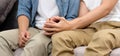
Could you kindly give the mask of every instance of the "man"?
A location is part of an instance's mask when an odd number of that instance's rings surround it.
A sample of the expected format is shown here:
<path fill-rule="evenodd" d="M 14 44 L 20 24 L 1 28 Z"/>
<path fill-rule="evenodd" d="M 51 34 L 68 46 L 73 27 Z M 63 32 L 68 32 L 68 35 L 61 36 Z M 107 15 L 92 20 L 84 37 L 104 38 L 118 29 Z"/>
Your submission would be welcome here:
<path fill-rule="evenodd" d="M 46 21 L 45 25 L 48 26 L 50 27 L 44 27 L 45 31 L 50 31 L 55 32 L 63 30 L 65 31 L 63 31 L 53 35 L 52 38 L 52 56 L 75 56 L 73 51 L 74 49 L 74 48 L 85 45 L 86 46 L 88 46 L 85 52 L 85 55 L 83 56 L 109 56 L 109 55 L 112 50 L 112 49 L 120 47 L 120 15 L 120 0 L 82 0 L 80 4 L 80 13 L 78 18 L 70 21 L 65 20 L 65 19 L 60 17 L 56 17 L 56 19 L 52 19 L 47 22 Z M 57 23 L 53 23 L 51 20 L 55 20 L 60 21 Z"/>
<path fill-rule="evenodd" d="M 71 20 L 77 17 L 78 16 L 79 6 L 80 0 L 74 0 L 76 1 L 72 0 L 19 0 L 18 15 L 17 15 L 19 27 L 19 29 L 15 29 L 6 31 L 0 32 L 0 54 L 1 52 L 0 56 L 14 56 L 12 50 L 14 50 L 18 48 L 19 47 L 23 47 L 24 51 L 22 52 L 21 56 L 48 56 L 48 44 L 50 43 L 50 39 L 47 35 L 51 36 L 53 34 L 45 34 L 49 32 L 50 31 L 45 31 L 44 35 L 43 32 L 44 32 L 43 29 L 44 23 L 47 22 L 45 21 L 50 19 L 48 18 L 55 18 L 52 16 L 57 16 L 64 17 L 68 20 Z M 55 22 L 58 23 L 54 20 L 50 20 L 55 23 Z"/>

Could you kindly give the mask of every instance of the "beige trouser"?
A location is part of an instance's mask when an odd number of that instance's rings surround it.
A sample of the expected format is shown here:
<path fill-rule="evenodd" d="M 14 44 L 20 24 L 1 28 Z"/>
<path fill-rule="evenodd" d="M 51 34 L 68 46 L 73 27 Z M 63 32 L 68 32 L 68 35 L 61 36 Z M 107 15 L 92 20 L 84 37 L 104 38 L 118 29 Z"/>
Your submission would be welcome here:
<path fill-rule="evenodd" d="M 51 41 L 50 38 L 49 38 L 42 34 L 43 31 L 37 30 L 39 29 L 31 28 L 30 27 L 29 31 L 31 35 L 30 36 L 31 38 L 30 39 L 26 44 L 24 48 L 24 50 L 21 55 L 22 56 L 48 56 L 48 51 L 47 53 L 48 50 L 47 49 L 48 45 L 50 42 Z M 13 50 L 17 49 L 18 47 L 18 29 L 13 29 L 15 30 L 11 30 L 0 32 L 0 56 L 15 56 L 13 54 Z"/>
<path fill-rule="evenodd" d="M 120 22 L 96 22 L 98 23 L 94 23 L 92 24 L 88 27 L 84 29 L 79 29 L 67 31 L 64 31 L 56 34 L 52 36 L 52 56 L 74 56 L 74 51 L 73 53 L 74 48 L 84 45 L 86 46 L 87 44 L 88 46 L 87 48 L 84 56 L 109 56 L 109 54 L 112 50 L 114 48 L 120 47 L 120 28 L 119 30 L 120 26 Z"/>

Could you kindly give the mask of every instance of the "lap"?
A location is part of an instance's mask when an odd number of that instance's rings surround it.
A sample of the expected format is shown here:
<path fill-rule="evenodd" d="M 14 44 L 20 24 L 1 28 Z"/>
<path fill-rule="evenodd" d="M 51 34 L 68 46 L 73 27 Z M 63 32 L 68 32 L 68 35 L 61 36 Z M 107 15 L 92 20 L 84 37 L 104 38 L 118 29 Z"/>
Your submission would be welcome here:
<path fill-rule="evenodd" d="M 18 38 L 19 40 L 18 35 L 19 37 L 18 32 L 19 34 L 18 30 L 19 31 L 18 29 L 11 29 L 13 30 L 8 30 L 0 32 L 0 38 L 4 39 L 6 42 L 14 48 L 16 47 L 18 43 Z M 28 32 L 29 31 L 31 35 L 31 37 L 37 34 L 38 33 L 40 32 L 36 29 L 34 28 L 29 28 Z"/>
<path fill-rule="evenodd" d="M 49 43 L 51 41 L 50 37 L 47 36 L 43 34 L 43 31 L 41 31 L 35 35 L 31 38 L 30 39 L 28 42 L 28 43 L 35 42 L 36 44 L 39 43 L 44 43 L 42 44 L 47 43 Z"/>
<path fill-rule="evenodd" d="M 94 29 L 88 29 L 87 27 L 86 29 L 76 29 L 76 30 L 63 31 L 63 32 L 61 32 L 54 35 L 53 35 L 52 40 L 54 39 L 55 40 L 57 38 L 63 39 L 67 41 L 67 40 L 73 41 L 75 43 L 75 45 L 80 46 L 80 45 L 88 45 L 89 42 L 89 43 L 92 37 L 92 36 L 95 32 Z M 61 36 L 61 37 L 60 36 Z M 55 39 L 54 39 L 55 38 Z"/>

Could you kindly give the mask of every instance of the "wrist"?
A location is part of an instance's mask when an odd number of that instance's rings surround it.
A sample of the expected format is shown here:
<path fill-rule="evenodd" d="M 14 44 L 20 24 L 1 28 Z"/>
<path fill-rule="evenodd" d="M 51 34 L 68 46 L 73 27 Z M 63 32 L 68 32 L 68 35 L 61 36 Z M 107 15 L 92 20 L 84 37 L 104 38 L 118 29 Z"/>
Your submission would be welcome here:
<path fill-rule="evenodd" d="M 71 29 L 77 29 L 78 27 L 78 25 L 76 21 L 75 20 L 71 20 L 73 21 L 70 21 Z"/>
<path fill-rule="evenodd" d="M 22 33 L 27 32 L 27 29 L 19 29 L 19 33 Z"/>

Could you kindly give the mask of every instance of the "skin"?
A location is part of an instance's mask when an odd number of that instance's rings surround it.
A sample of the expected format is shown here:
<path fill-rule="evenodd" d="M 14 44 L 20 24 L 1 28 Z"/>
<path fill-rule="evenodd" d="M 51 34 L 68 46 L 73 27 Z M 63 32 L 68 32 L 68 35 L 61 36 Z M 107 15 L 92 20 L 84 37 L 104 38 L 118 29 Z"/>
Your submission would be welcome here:
<path fill-rule="evenodd" d="M 90 12 L 83 1 L 81 1 L 81 6 L 80 4 L 81 7 L 79 13 L 79 17 L 73 20 L 69 21 L 68 21 L 62 17 L 54 17 L 49 19 L 51 20 L 47 20 L 47 23 L 46 21 L 45 25 L 43 29 L 47 32 L 44 33 L 47 35 L 52 35 L 58 32 L 64 31 L 67 30 L 78 29 L 79 28 L 80 29 L 86 27 L 90 24 L 94 22 L 107 15 L 108 15 L 113 8 L 116 4 L 118 0 L 102 0 L 102 1 L 101 5 L 91 11 Z M 60 22 L 56 23 L 54 22 L 54 20 L 58 20 Z M 50 27 L 45 27 L 48 26 Z"/>
<path fill-rule="evenodd" d="M 30 36 L 30 35 L 27 29 L 28 29 L 29 23 L 29 21 L 27 17 L 23 15 L 21 16 L 19 16 L 18 19 L 19 31 L 19 47 L 24 47 L 26 42 L 29 40 Z"/>

